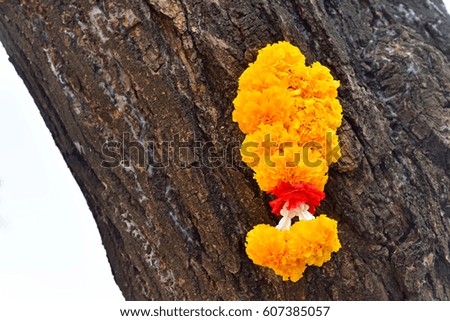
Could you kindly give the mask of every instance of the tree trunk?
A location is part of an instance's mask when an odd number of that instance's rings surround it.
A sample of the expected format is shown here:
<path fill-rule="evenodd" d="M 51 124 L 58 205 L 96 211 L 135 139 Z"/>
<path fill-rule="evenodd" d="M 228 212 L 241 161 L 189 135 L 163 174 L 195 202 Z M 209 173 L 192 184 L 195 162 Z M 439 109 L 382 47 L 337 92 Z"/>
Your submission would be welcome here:
<path fill-rule="evenodd" d="M 116 281 L 127 300 L 304 300 L 395 300 L 450 299 L 450 205 L 449 201 L 450 173 L 450 19 L 441 1 L 336 0 L 242 1 L 149 0 L 145 1 L 26 1 L 0 1 L 0 37 L 16 69 L 31 93 L 56 142 L 85 196 L 97 223 Z M 277 224 L 270 210 L 267 197 L 252 178 L 252 171 L 240 161 L 239 146 L 244 137 L 231 118 L 238 77 L 263 46 L 285 39 L 300 47 L 309 64 L 316 60 L 329 67 L 341 84 L 339 95 L 344 111 L 344 122 L 339 132 L 344 156 L 330 170 L 330 178 L 325 191 L 327 196 L 319 210 L 338 220 L 342 249 L 321 268 L 309 267 L 299 283 L 284 282 L 270 270 L 253 264 L 246 255 L 244 247 L 246 232 L 259 223 Z"/>

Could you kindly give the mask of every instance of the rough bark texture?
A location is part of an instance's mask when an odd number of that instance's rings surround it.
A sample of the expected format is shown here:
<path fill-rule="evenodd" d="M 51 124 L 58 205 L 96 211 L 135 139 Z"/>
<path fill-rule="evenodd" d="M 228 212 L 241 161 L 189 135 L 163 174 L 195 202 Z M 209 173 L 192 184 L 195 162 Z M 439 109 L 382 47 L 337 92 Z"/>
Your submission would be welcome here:
<path fill-rule="evenodd" d="M 0 1 L 0 39 L 6 48 L 12 62 L 33 96 L 64 157 L 86 197 L 99 228 L 116 281 L 127 299 L 289 300 L 294 299 L 328 300 L 450 299 L 450 208 L 449 199 L 450 177 L 450 68 L 450 19 L 441 1 L 301 0 L 219 0 L 61 1 Z M 308 268 L 303 279 L 296 283 L 284 282 L 270 270 L 253 265 L 244 253 L 245 234 L 256 223 L 277 223 L 268 207 L 267 198 L 252 178 L 252 171 L 241 164 L 236 147 L 244 137 L 230 117 L 238 77 L 261 47 L 279 40 L 287 40 L 301 48 L 309 63 L 318 60 L 329 67 L 335 77 L 341 80 L 340 97 L 344 110 L 344 123 L 340 130 L 344 156 L 331 170 L 326 190 L 327 197 L 319 210 L 338 220 L 342 249 L 321 268 Z M 134 142 L 157 142 L 149 152 L 149 165 L 133 162 L 112 168 L 101 167 L 102 160 L 112 160 L 102 153 L 103 144 L 114 141 L 122 142 L 125 132 L 125 156 L 135 159 L 139 147 Z M 166 147 L 163 141 L 174 141 L 178 133 L 180 142 L 213 142 L 206 148 L 184 148 L 178 160 L 165 167 L 156 166 Z M 220 166 L 206 156 L 221 155 L 228 151 L 228 166 Z"/>

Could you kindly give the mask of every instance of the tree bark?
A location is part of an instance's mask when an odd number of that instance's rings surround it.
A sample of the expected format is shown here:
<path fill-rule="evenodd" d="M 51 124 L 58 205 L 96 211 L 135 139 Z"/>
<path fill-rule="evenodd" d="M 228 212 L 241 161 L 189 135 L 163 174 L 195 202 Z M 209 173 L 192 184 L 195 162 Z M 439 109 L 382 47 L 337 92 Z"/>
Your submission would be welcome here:
<path fill-rule="evenodd" d="M 27 86 L 56 142 L 87 200 L 98 226 L 115 279 L 126 299 L 133 300 L 412 300 L 450 300 L 450 206 L 449 201 L 450 173 L 450 19 L 441 1 L 308 0 L 272 1 L 179 0 L 115 1 L 34 1 L 0 1 L 0 37 L 17 71 Z M 339 97 L 344 109 L 344 122 L 339 132 L 344 156 L 330 170 L 325 199 L 318 211 L 338 220 L 342 249 L 321 268 L 309 267 L 299 283 L 284 282 L 270 270 L 254 265 L 246 256 L 244 247 L 246 232 L 259 223 L 277 224 L 270 210 L 267 197 L 252 178 L 252 171 L 241 162 L 238 147 L 244 136 L 231 118 L 238 77 L 263 46 L 286 39 L 301 48 L 309 64 L 317 60 L 331 69 L 333 76 L 341 81 Z M 118 152 L 123 152 L 124 162 L 113 165 Z"/>

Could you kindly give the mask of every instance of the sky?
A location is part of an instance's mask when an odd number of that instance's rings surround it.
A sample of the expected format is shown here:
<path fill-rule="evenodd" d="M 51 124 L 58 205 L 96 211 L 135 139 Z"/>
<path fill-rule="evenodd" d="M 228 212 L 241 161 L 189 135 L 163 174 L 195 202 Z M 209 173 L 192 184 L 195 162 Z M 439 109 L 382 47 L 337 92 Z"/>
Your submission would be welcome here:
<path fill-rule="evenodd" d="M 114 281 L 94 219 L 79 188 L 66 165 L 32 99 L 23 83 L 9 62 L 4 48 L 0 44 L 0 303 L 9 300 L 79 301 L 92 300 L 124 300 L 121 293 Z M 450 8 L 450 0 L 445 5 Z"/>
<path fill-rule="evenodd" d="M 122 294 L 115 283 L 95 222 L 84 198 L 54 142 L 39 112 L 25 86 L 9 62 L 4 48 L 0 44 L 0 302 L 7 300 L 62 300 L 66 301 L 99 300 L 123 300 Z"/>

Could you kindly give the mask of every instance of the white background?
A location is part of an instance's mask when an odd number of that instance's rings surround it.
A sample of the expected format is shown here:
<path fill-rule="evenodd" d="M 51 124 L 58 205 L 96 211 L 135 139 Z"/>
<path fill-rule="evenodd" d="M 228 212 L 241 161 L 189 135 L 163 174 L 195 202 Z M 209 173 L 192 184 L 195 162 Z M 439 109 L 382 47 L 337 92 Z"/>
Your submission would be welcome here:
<path fill-rule="evenodd" d="M 82 195 L 54 142 L 27 90 L 9 62 L 2 46 L 0 46 L 0 302 L 7 300 L 43 300 L 47 301 L 100 300 L 124 300 L 114 281 L 95 223 Z M 450 0 L 446 3 L 448 9 Z"/>
<path fill-rule="evenodd" d="M 98 300 L 124 299 L 113 279 L 94 219 L 77 185 L 54 142 L 38 110 L 23 83 L 8 60 L 4 48 L 0 45 L 0 302 L 7 300 Z"/>

